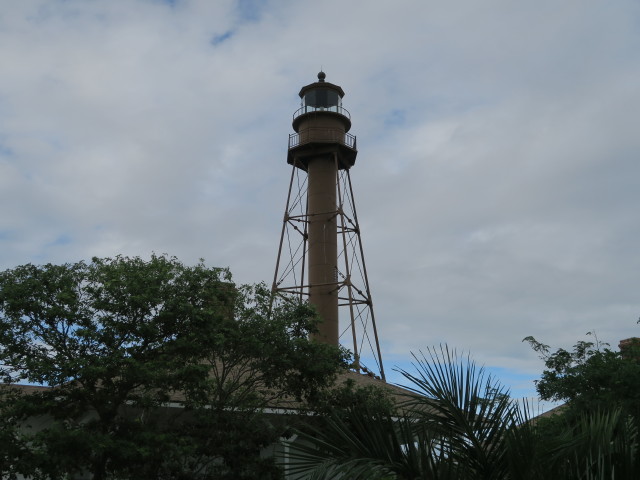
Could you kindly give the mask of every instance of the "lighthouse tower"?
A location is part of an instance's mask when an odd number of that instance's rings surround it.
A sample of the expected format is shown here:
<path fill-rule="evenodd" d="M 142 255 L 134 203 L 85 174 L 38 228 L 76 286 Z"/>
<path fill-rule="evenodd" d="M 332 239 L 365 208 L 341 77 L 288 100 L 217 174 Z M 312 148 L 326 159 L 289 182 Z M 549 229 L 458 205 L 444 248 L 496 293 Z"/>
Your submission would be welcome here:
<path fill-rule="evenodd" d="M 354 352 L 356 369 L 384 379 L 384 375 L 371 295 L 364 258 L 350 175 L 357 156 L 356 137 L 349 133 L 351 126 L 350 113 L 341 105 L 345 93 L 341 87 L 325 81 L 325 72 L 319 72 L 317 81 L 300 89 L 301 106 L 293 115 L 292 127 L 295 132 L 289 135 L 287 162 L 292 168 L 273 285 L 274 298 L 284 300 L 294 298 L 301 301 L 307 300 L 316 308 L 321 320 L 315 340 L 337 345 L 341 342 Z"/>

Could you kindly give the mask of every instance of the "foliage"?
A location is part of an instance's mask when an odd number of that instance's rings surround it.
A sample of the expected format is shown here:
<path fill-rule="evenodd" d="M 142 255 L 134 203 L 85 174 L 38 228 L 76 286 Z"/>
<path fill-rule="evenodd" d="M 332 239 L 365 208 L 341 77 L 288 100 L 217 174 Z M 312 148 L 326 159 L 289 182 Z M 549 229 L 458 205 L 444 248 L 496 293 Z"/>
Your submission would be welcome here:
<path fill-rule="evenodd" d="M 633 418 L 627 415 L 623 415 L 618 408 L 608 411 L 597 411 L 583 414 L 569 422 L 568 418 L 564 418 L 565 428 L 554 443 L 556 447 L 551 458 L 559 478 L 587 480 L 640 479 L 640 444 L 637 425 Z M 541 440 L 546 441 L 545 437 L 541 435 Z"/>
<path fill-rule="evenodd" d="M 549 479 L 593 480 L 636 479 L 640 473 L 640 444 L 636 425 L 619 411 L 591 413 L 563 426 L 554 436 L 548 436 L 530 416 L 527 406 L 511 400 L 506 389 L 494 378 L 470 360 L 442 347 L 428 350 L 426 355 L 415 357 L 415 373 L 400 371 L 409 383 L 407 401 L 396 414 L 352 407 L 342 412 L 334 412 L 323 426 L 310 432 L 299 432 L 299 437 L 290 443 L 291 457 L 288 469 L 291 474 L 306 475 L 315 480 L 335 478 L 368 479 L 506 480 Z"/>
<path fill-rule="evenodd" d="M 378 385 L 357 385 L 353 379 L 347 377 L 342 383 L 338 382 L 331 388 L 322 390 L 314 401 L 309 402 L 309 410 L 318 416 L 325 417 L 351 409 L 365 409 L 371 413 L 396 413 L 396 406 L 390 395 L 388 390 Z"/>
<path fill-rule="evenodd" d="M 259 459 L 258 450 L 280 436 L 286 425 L 270 422 L 261 412 L 264 407 L 286 399 L 300 401 L 312 399 L 333 380 L 337 369 L 346 364 L 345 351 L 307 340 L 318 321 L 308 305 L 283 304 L 270 311 L 269 291 L 262 285 L 252 287 L 232 285 L 228 271 L 207 267 L 202 263 L 187 267 L 172 257 L 152 255 L 151 259 L 116 257 L 62 265 L 25 265 L 0 273 L 0 374 L 5 385 L 28 383 L 49 388 L 3 388 L 0 402 L 2 429 L 0 456 L 6 476 L 14 469 L 35 477 L 60 478 L 89 471 L 93 478 L 278 478 L 280 474 L 271 460 Z"/>
<path fill-rule="evenodd" d="M 296 439 L 290 443 L 291 451 L 287 471 L 294 476 L 299 475 L 312 480 L 340 478 L 363 479 L 411 478 L 428 478 L 423 463 L 429 457 L 423 453 L 432 452 L 430 438 L 421 436 L 422 431 L 415 431 L 410 418 L 404 415 L 394 416 L 387 413 L 351 406 L 342 411 L 333 411 L 322 425 L 306 431 L 299 431 Z"/>

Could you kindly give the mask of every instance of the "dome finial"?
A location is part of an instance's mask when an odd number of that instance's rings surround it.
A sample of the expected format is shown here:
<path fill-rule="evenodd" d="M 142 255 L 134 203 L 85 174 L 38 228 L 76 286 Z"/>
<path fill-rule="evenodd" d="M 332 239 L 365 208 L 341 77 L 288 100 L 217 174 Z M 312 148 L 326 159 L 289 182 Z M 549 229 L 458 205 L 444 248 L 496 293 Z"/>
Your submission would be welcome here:
<path fill-rule="evenodd" d="M 326 77 L 326 75 L 322 70 L 318 73 L 317 77 L 319 82 L 324 82 Z"/>

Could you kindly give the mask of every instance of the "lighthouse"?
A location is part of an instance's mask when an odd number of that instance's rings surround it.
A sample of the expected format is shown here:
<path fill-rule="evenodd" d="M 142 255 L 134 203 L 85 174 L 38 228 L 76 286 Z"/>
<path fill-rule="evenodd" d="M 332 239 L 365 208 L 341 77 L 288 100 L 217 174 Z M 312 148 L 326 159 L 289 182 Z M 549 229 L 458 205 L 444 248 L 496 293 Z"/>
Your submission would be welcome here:
<path fill-rule="evenodd" d="M 384 378 L 379 342 L 350 174 L 357 158 L 356 137 L 350 133 L 352 116 L 341 104 L 345 93 L 341 87 L 326 81 L 326 74 L 321 71 L 317 76 L 317 81 L 303 87 L 299 92 L 300 106 L 293 114 L 292 125 L 294 132 L 289 135 L 287 162 L 292 168 L 272 289 L 275 297 L 309 301 L 315 308 L 320 318 L 315 340 L 335 345 L 342 343 L 354 353 L 356 370 Z"/>

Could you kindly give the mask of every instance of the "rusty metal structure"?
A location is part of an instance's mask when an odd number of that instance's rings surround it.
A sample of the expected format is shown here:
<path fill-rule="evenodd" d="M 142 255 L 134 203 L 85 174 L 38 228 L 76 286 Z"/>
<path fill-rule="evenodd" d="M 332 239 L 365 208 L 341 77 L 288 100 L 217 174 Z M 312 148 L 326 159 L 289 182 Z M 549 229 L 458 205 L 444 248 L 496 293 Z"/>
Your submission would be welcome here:
<path fill-rule="evenodd" d="M 272 288 L 275 301 L 309 301 L 316 309 L 321 318 L 316 340 L 337 345 L 341 342 L 355 354 L 354 370 L 385 379 L 378 336 L 350 174 L 357 156 L 356 137 L 349 133 L 351 121 L 349 112 L 341 106 L 344 93 L 341 87 L 325 81 L 325 72 L 319 72 L 317 81 L 302 88 L 300 92 L 301 106 L 293 115 L 292 125 L 295 133 L 289 135 L 287 163 L 292 167 L 288 193 Z M 343 326 L 339 321 L 342 312 Z"/>

